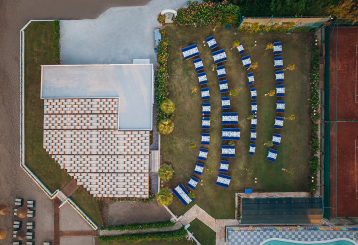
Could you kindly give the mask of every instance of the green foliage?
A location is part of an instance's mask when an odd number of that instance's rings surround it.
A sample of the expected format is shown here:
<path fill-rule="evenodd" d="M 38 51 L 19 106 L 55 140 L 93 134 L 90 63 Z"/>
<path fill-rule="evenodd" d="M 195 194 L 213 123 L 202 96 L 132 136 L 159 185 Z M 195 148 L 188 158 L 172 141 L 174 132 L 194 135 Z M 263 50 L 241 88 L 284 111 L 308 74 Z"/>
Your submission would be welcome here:
<path fill-rule="evenodd" d="M 157 18 L 157 19 L 160 24 L 164 24 L 165 22 L 166 16 L 162 14 L 159 14 Z"/>
<path fill-rule="evenodd" d="M 170 134 L 174 129 L 174 123 L 169 119 L 166 119 L 159 121 L 157 126 L 158 130 L 159 133 L 162 134 Z"/>
<path fill-rule="evenodd" d="M 196 196 L 195 193 L 191 192 L 187 195 L 192 199 L 195 199 Z"/>
<path fill-rule="evenodd" d="M 309 168 L 310 166 L 311 173 L 316 175 L 317 174 L 319 169 L 320 169 L 320 165 L 319 160 L 317 156 L 313 156 L 311 159 L 311 160 L 309 164 Z"/>
<path fill-rule="evenodd" d="M 167 188 L 161 188 L 159 192 L 156 194 L 156 198 L 159 205 L 164 205 L 168 206 L 172 203 L 173 199 L 173 195 L 171 191 Z"/>
<path fill-rule="evenodd" d="M 173 101 L 169 99 L 167 99 L 163 101 L 160 106 L 160 109 L 167 114 L 172 114 L 175 110 L 175 105 Z"/>
<path fill-rule="evenodd" d="M 60 35 L 60 24 L 58 20 L 54 20 L 53 23 L 53 27 L 54 31 L 53 38 L 52 51 L 53 49 L 53 57 L 52 61 L 55 63 L 59 63 L 60 53 L 59 45 Z"/>
<path fill-rule="evenodd" d="M 233 24 L 237 24 L 239 21 L 239 7 L 235 5 L 231 4 L 225 4 L 208 2 L 200 3 L 196 1 L 188 1 L 188 6 L 180 8 L 177 12 L 177 15 L 173 22 L 176 24 L 186 26 L 206 26 L 210 25 Z"/>
<path fill-rule="evenodd" d="M 128 201 L 137 201 L 143 203 L 149 203 L 155 199 L 155 195 L 151 195 L 149 198 L 145 199 L 129 198 L 112 199 L 110 200 L 113 202 Z"/>
<path fill-rule="evenodd" d="M 143 224 L 139 223 L 126 225 L 114 226 L 110 226 L 105 229 L 110 231 L 114 230 L 122 230 L 120 231 L 127 230 L 143 230 L 157 228 L 162 228 L 171 227 L 175 225 L 175 223 L 170 221 L 162 221 L 164 222 L 147 223 Z"/>
<path fill-rule="evenodd" d="M 228 145 L 233 146 L 235 146 L 235 142 L 236 141 L 232 140 L 230 141 L 229 141 Z"/>
<path fill-rule="evenodd" d="M 237 94 L 237 90 L 230 90 L 230 92 L 229 92 L 231 96 L 236 96 Z"/>
<path fill-rule="evenodd" d="M 183 228 L 180 229 L 175 231 L 167 232 L 154 233 L 142 234 L 125 235 L 119 236 L 100 236 L 99 239 L 100 242 L 107 243 L 114 241 L 124 241 L 130 242 L 151 241 L 159 241 L 164 240 L 169 242 L 174 240 L 175 241 L 181 240 L 185 238 L 187 234 L 186 230 Z"/>
<path fill-rule="evenodd" d="M 190 143 L 190 148 L 195 148 L 196 146 L 196 142 L 192 143 Z"/>
<path fill-rule="evenodd" d="M 290 22 L 286 24 L 278 25 L 280 24 L 276 23 L 272 25 L 261 25 L 258 23 L 254 23 L 244 22 L 246 23 L 242 24 L 238 30 L 238 32 L 245 32 L 252 33 L 273 32 L 278 32 L 283 33 L 287 32 L 292 31 L 295 24 L 294 22 Z"/>
<path fill-rule="evenodd" d="M 158 174 L 161 180 L 165 181 L 169 181 L 173 176 L 173 170 L 171 166 L 167 165 L 162 165 L 158 171 Z"/>

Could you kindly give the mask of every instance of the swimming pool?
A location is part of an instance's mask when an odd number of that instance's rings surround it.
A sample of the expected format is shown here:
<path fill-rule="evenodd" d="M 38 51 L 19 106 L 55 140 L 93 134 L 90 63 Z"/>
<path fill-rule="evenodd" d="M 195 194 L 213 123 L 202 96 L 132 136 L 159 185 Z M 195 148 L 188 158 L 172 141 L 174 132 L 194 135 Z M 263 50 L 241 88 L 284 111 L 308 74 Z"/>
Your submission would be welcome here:
<path fill-rule="evenodd" d="M 352 240 L 343 238 L 326 241 L 305 242 L 298 241 L 294 241 L 283 239 L 277 239 L 273 238 L 265 241 L 260 244 L 261 245 L 308 245 L 313 244 L 332 245 L 358 245 L 358 243 L 357 243 Z"/>

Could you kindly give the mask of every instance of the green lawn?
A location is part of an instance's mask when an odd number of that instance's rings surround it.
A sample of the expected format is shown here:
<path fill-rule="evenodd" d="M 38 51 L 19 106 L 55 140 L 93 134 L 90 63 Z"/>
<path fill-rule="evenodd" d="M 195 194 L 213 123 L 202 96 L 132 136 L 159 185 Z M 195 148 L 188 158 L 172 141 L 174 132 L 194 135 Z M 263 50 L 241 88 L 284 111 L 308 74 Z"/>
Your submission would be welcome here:
<path fill-rule="evenodd" d="M 175 102 L 176 108 L 174 120 L 175 130 L 169 135 L 161 137 L 161 152 L 164 162 L 172 164 L 175 172 L 172 180 L 165 185 L 172 189 L 182 182 L 185 186 L 192 175 L 200 148 L 201 131 L 201 107 L 202 103 L 197 75 L 193 65 L 193 59 L 184 61 L 180 49 L 196 43 L 203 61 L 210 91 L 211 115 L 217 119 L 211 122 L 209 154 L 206 164 L 206 169 L 212 169 L 214 174 L 209 174 L 206 170 L 201 178 L 204 185 L 198 185 L 195 191 L 196 200 L 185 208 L 176 197 L 169 207 L 175 214 L 182 214 L 196 203 L 216 219 L 234 218 L 234 192 L 243 192 L 245 188 L 253 188 L 255 192 L 276 192 L 307 191 L 309 170 L 308 165 L 310 150 L 309 146 L 310 124 L 308 99 L 310 94 L 308 73 L 310 65 L 312 34 L 302 33 L 294 33 L 290 35 L 277 33 L 255 34 L 234 34 L 235 30 L 226 30 L 222 27 L 213 31 L 211 27 L 182 27 L 171 25 L 166 27 L 166 34 L 169 45 L 169 98 Z M 221 158 L 221 145 L 228 143 L 221 140 L 221 98 L 216 71 L 212 71 L 213 60 L 208 46 L 203 46 L 203 41 L 211 35 L 215 37 L 220 49 L 225 48 L 228 59 L 224 64 L 226 69 L 229 88 L 239 91 L 235 97 L 231 96 L 231 111 L 239 113 L 239 128 L 241 128 L 241 140 L 236 143 L 236 158 L 230 160 L 229 174 L 232 178 L 229 189 L 224 189 L 215 185 Z M 284 65 L 295 64 L 295 71 L 285 71 L 286 97 L 286 112 L 283 116 L 287 117 L 292 114 L 297 118 L 293 121 L 285 120 L 283 130 L 273 130 L 275 113 L 276 96 L 271 97 L 263 95 L 275 89 L 274 70 L 273 62 L 274 56 L 272 50 L 264 51 L 267 44 L 275 41 L 282 41 Z M 252 62 L 258 62 L 259 67 L 255 70 L 249 70 L 254 73 L 258 95 L 258 120 L 256 150 L 255 156 L 248 156 L 250 140 L 250 121 L 246 119 L 250 114 L 250 92 L 247 83 L 246 70 L 242 67 L 241 57 L 236 50 L 230 51 L 235 39 L 239 40 L 244 46 L 246 54 L 250 54 Z M 269 147 L 262 145 L 271 140 L 273 132 L 282 133 L 282 142 L 280 147 L 272 147 L 279 151 L 276 164 L 266 160 Z M 282 168 L 293 169 L 294 175 L 282 171 Z M 190 142 L 196 142 L 196 148 L 190 148 Z M 192 94 L 192 87 L 197 87 L 198 91 Z M 252 175 L 244 169 L 253 170 Z M 254 178 L 258 179 L 256 185 Z"/>
<path fill-rule="evenodd" d="M 196 219 L 190 223 L 190 227 L 187 229 L 190 231 L 194 234 L 194 236 L 201 244 L 210 245 L 215 245 L 216 243 L 216 233 L 211 229 L 199 220 L 197 219 Z"/>
<path fill-rule="evenodd" d="M 71 179 L 46 152 L 43 148 L 43 122 L 44 104 L 42 99 L 40 99 L 41 79 L 41 65 L 49 65 L 54 64 L 52 60 L 53 56 L 52 49 L 54 29 L 53 31 L 53 21 L 45 22 L 33 22 L 25 29 L 25 163 L 31 170 L 52 193 L 57 189 L 62 189 Z M 85 194 L 84 190 L 77 190 L 72 197 L 76 204 L 100 227 L 101 223 L 97 201 L 93 201 L 90 197 Z"/>
<path fill-rule="evenodd" d="M 179 241 L 170 241 L 172 242 L 164 241 L 150 241 L 134 242 L 130 242 L 122 241 L 106 243 L 101 243 L 99 244 L 117 245 L 169 245 L 167 244 L 174 245 L 191 244 L 193 245 L 193 243 L 186 240 L 181 240 Z M 204 245 L 203 242 L 202 244 Z"/>

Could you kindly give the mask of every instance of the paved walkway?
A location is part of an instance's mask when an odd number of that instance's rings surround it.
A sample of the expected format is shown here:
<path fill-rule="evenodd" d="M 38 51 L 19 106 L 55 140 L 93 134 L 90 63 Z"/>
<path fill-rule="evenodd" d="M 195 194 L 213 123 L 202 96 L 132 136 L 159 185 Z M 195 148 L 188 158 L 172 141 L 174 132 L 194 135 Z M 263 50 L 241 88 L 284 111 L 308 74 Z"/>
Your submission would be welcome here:
<path fill-rule="evenodd" d="M 61 190 L 64 195 L 68 198 L 69 197 L 77 190 L 79 186 L 78 186 L 76 181 L 74 178 Z"/>
<path fill-rule="evenodd" d="M 185 214 L 180 217 L 179 217 L 178 221 L 182 223 L 184 225 L 190 224 L 193 220 L 197 218 L 214 231 L 216 232 L 216 244 L 219 245 L 223 245 L 225 242 L 225 226 L 232 226 L 239 225 L 238 221 L 234 219 L 215 219 L 198 206 L 194 205 L 191 209 L 188 210 Z"/>

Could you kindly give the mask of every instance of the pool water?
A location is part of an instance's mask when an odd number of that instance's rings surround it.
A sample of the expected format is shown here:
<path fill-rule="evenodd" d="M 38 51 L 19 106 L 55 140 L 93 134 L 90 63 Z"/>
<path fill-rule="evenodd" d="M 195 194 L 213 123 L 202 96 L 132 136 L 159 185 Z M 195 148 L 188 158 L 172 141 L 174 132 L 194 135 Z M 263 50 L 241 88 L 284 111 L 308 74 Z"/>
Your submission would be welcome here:
<path fill-rule="evenodd" d="M 336 239 L 338 240 L 326 241 L 309 242 L 291 241 L 281 239 L 284 241 L 276 240 L 271 240 L 263 243 L 262 245 L 306 245 L 313 244 L 332 245 L 356 245 L 358 244 L 354 242 L 347 239 L 348 240 Z"/>

